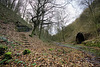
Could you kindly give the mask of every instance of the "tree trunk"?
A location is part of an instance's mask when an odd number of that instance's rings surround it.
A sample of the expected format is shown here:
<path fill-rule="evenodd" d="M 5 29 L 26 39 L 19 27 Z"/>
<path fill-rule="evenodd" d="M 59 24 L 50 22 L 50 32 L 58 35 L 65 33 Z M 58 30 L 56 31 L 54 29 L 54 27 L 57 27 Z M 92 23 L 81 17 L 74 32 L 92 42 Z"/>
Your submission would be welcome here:
<path fill-rule="evenodd" d="M 33 38 L 34 33 L 35 35 L 35 31 L 37 27 L 38 26 L 34 26 L 33 30 L 32 31 L 31 35 Z"/>
<path fill-rule="evenodd" d="M 39 38 L 41 38 L 42 26 L 42 22 L 41 24 L 39 36 Z"/>

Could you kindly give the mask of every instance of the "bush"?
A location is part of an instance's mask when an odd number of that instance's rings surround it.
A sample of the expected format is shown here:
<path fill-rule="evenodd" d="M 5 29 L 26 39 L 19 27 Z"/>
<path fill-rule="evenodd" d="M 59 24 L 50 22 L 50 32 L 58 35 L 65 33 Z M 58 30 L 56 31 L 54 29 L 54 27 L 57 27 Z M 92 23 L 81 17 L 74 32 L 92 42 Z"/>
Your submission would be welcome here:
<path fill-rule="evenodd" d="M 49 51 L 53 51 L 55 49 L 51 48 L 50 47 Z"/>
<path fill-rule="evenodd" d="M 86 46 L 93 47 L 99 47 L 100 49 L 100 42 L 92 41 L 88 41 L 90 42 L 84 42 L 82 43 Z"/>
<path fill-rule="evenodd" d="M 12 53 L 13 52 L 7 52 L 4 54 L 4 58 L 2 59 L 12 59 L 12 55 L 11 57 Z"/>
<path fill-rule="evenodd" d="M 28 35 L 31 37 L 32 37 L 32 35 Z"/>
<path fill-rule="evenodd" d="M 31 51 L 27 49 L 26 48 L 23 52 L 23 56 L 24 55 L 31 53 Z"/>
<path fill-rule="evenodd" d="M 12 57 L 11 54 L 13 53 L 9 52 L 6 52 L 4 55 L 3 59 L 0 61 L 0 64 L 6 64 L 12 61 Z"/>
<path fill-rule="evenodd" d="M 1 45 L 0 46 L 0 56 L 4 54 L 5 52 L 5 51 L 8 47 Z"/>

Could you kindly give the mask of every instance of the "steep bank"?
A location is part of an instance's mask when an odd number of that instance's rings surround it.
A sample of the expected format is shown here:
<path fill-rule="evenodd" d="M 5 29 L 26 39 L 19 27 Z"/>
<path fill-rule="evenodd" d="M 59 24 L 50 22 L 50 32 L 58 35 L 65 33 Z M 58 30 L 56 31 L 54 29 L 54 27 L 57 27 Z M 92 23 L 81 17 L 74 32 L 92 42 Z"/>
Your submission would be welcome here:
<path fill-rule="evenodd" d="M 92 9 L 95 13 L 94 12 L 95 16 L 94 20 L 92 16 L 91 16 L 89 8 L 85 9 L 84 11 L 80 16 L 80 17 L 75 20 L 76 21 L 66 27 L 63 31 L 61 31 L 56 35 L 53 36 L 53 40 L 58 41 L 63 41 L 63 37 L 64 38 L 66 43 L 75 43 L 75 39 L 77 34 L 79 33 L 77 32 L 82 32 L 85 36 L 85 40 L 92 39 L 96 37 L 96 33 L 95 35 L 96 31 L 99 33 L 100 33 L 100 1 L 99 0 L 95 0 L 91 6 L 92 6 Z"/>
<path fill-rule="evenodd" d="M 21 18 L 21 16 L 15 13 L 15 12 L 8 8 L 4 5 L 0 3 L 0 22 L 2 22 L 6 24 L 7 23 L 13 22 L 15 25 L 16 22 L 20 22 L 20 25 L 23 25 L 28 27 L 31 28 L 31 25 L 30 25 L 25 21 Z"/>

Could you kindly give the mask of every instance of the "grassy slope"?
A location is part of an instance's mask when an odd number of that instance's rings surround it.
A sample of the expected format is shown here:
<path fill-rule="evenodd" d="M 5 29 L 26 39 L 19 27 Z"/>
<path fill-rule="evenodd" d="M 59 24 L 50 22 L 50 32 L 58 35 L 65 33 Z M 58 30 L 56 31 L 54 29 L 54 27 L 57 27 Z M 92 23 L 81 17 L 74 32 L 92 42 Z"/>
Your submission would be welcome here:
<path fill-rule="evenodd" d="M 64 29 L 64 35 L 67 43 L 68 42 L 74 42 L 75 40 L 75 36 L 76 36 L 78 32 L 82 32 L 86 34 L 87 33 L 91 34 L 93 38 L 94 36 L 95 38 L 95 30 L 94 25 L 92 19 L 89 14 L 90 13 L 88 8 L 81 14 L 83 15 L 79 15 L 81 16 L 75 20 L 75 21 Z M 99 17 L 100 19 L 100 1 L 95 4 L 93 5 L 95 5 L 94 10 L 96 11 L 95 16 L 96 16 L 95 21 L 99 20 L 97 21 L 100 22 Z M 57 34 L 54 38 L 58 39 L 55 37 L 59 37 L 59 36 L 62 32 L 61 30 L 61 32 Z M 97 24 L 98 28 L 100 28 L 100 23 Z M 91 38 L 91 37 L 90 36 L 90 38 Z"/>
<path fill-rule="evenodd" d="M 20 22 L 24 25 L 30 26 L 26 23 L 28 22 L 25 22 L 19 15 L 15 15 L 17 14 L 13 11 L 9 9 L 5 6 L 0 3 L 0 20 L 4 22 L 8 22 L 6 23 L 11 22 L 15 22 L 19 21 Z"/>

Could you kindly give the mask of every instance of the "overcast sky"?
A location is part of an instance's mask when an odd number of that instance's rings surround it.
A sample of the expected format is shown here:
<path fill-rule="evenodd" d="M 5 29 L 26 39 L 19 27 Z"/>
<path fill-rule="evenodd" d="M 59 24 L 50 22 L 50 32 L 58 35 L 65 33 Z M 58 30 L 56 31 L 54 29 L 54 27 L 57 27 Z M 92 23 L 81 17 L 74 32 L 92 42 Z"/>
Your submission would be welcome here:
<path fill-rule="evenodd" d="M 85 6 L 79 6 L 79 2 L 82 0 L 73 0 L 73 1 L 69 3 L 72 3 L 67 5 L 65 10 L 67 14 L 68 12 L 70 16 L 69 17 L 70 20 L 65 24 L 68 25 L 74 21 L 75 19 L 79 17 L 82 12 L 83 12 L 84 8 L 83 7 Z M 56 2 L 60 4 L 66 2 L 68 0 L 55 0 L 58 1 Z"/>
<path fill-rule="evenodd" d="M 65 13 L 68 13 L 69 15 L 69 17 L 65 19 L 67 20 L 69 21 L 64 21 L 67 23 L 63 24 L 66 26 L 70 24 L 76 20 L 84 10 L 85 7 L 86 9 L 86 6 L 80 6 L 79 3 L 81 0 L 74 0 L 69 3 L 71 4 L 66 5 L 65 8 Z M 63 4 L 68 1 L 70 0 L 56 0 L 56 3 L 59 4 Z M 57 28 L 56 30 L 57 26 L 55 26 L 52 28 L 52 32 L 49 32 L 53 35 L 57 33 Z"/>
<path fill-rule="evenodd" d="M 81 0 L 72 0 L 70 3 L 71 4 L 68 4 L 65 6 L 64 7 L 65 14 L 64 12 L 63 15 L 68 15 L 66 14 L 70 15 L 64 20 L 65 24 L 62 25 L 66 26 L 70 24 L 74 21 L 75 21 L 76 17 L 77 19 L 83 11 L 85 6 L 80 6 L 79 3 Z M 71 1 L 69 0 L 56 0 L 56 4 L 58 4 L 65 5 L 63 4 L 68 3 L 68 1 Z M 57 24 L 56 27 L 54 24 L 52 28 L 53 29 L 49 29 L 53 31 L 50 31 L 50 35 L 51 33 L 52 35 L 57 33 Z M 27 9 L 31 9 L 31 7 L 32 6 L 28 5 Z M 54 19 L 53 19 L 54 21 L 56 20 Z M 32 11 L 31 10 L 31 12 L 32 12 Z"/>

